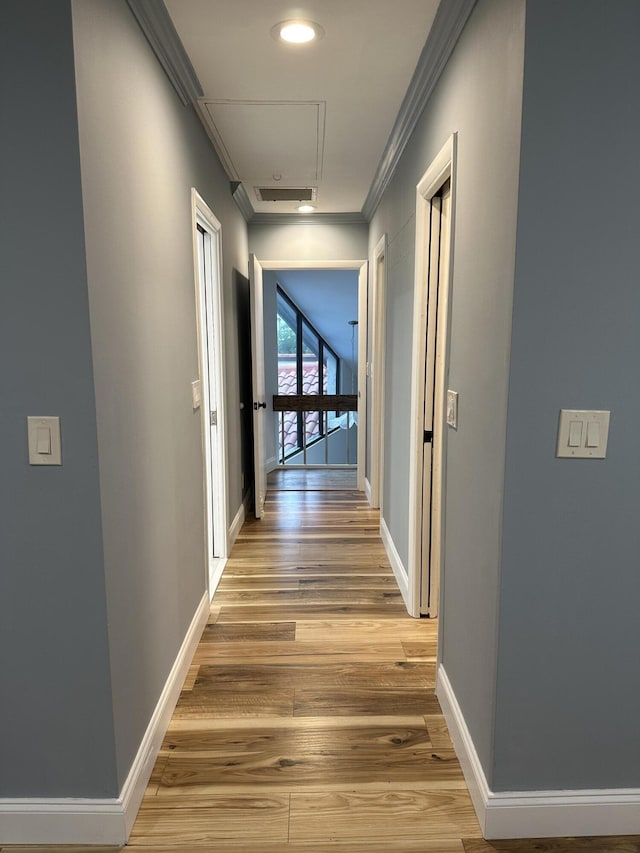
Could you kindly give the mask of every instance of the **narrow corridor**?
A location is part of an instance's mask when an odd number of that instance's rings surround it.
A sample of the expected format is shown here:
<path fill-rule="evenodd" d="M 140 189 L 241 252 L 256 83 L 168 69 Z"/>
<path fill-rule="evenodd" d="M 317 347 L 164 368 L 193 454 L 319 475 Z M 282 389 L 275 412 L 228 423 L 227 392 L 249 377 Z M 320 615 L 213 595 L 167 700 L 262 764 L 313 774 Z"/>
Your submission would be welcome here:
<path fill-rule="evenodd" d="M 461 839 L 481 836 L 477 820 L 434 693 L 437 624 L 408 617 L 378 534 L 378 517 L 359 492 L 273 492 L 269 493 L 265 520 L 247 522 L 233 549 L 206 628 L 168 732 L 129 844 L 134 845 L 170 845 L 182 850 L 195 846 L 263 851 L 335 850 L 340 851 L 462 851 Z"/>

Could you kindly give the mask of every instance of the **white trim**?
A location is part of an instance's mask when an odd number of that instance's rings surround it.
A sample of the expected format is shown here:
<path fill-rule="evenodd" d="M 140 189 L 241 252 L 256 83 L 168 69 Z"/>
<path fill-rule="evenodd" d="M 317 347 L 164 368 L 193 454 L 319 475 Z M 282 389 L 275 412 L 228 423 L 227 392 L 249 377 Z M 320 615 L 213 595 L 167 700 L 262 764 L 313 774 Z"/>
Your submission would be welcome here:
<path fill-rule="evenodd" d="M 364 486 L 365 495 L 370 505 L 372 506 L 372 492 L 371 485 L 369 480 L 365 475 Z"/>
<path fill-rule="evenodd" d="M 212 601 L 227 563 L 227 558 L 210 557 L 209 561 L 208 584 L 209 601 Z"/>
<path fill-rule="evenodd" d="M 368 260 L 280 260 L 258 261 L 263 270 L 359 270 L 358 287 L 358 330 L 364 330 L 364 334 L 358 333 L 358 406 L 357 489 L 363 492 L 365 487 L 367 395 L 366 368 L 367 338 L 368 340 L 367 320 Z"/>
<path fill-rule="evenodd" d="M 362 214 L 369 222 L 372 218 L 381 198 L 392 177 L 415 127 L 454 49 L 458 39 L 477 0 L 447 0 L 440 3 L 432 26 L 401 105 L 362 209 Z"/>
<path fill-rule="evenodd" d="M 436 692 L 467 782 L 483 835 L 486 839 L 619 835 L 640 835 L 640 789 L 596 789 L 507 792 L 493 792 L 489 787 L 462 712 L 444 668 L 440 665 L 438 669 Z"/>
<path fill-rule="evenodd" d="M 421 611 L 422 551 L 423 477 L 423 466 L 417 462 L 422 459 L 424 443 L 423 432 L 425 397 L 425 343 L 427 336 L 427 292 L 429 253 L 425 237 L 432 198 L 447 180 L 451 179 L 451 206 L 450 249 L 453 249 L 455 205 L 455 179 L 457 136 L 454 132 L 443 146 L 416 187 L 416 221 L 413 326 L 411 397 L 409 503 L 409 541 L 408 562 L 409 586 L 409 614 L 418 617 Z M 447 281 L 440 283 L 444 297 L 441 304 L 447 307 L 453 268 L 453 254 L 451 250 Z M 446 382 L 448 359 L 445 354 L 439 378 L 440 383 Z M 445 476 L 444 467 L 445 459 L 441 456 L 441 496 L 444 496 Z M 441 454 L 446 438 L 443 434 L 440 449 Z M 441 612 L 439 599 L 434 613 Z M 444 520 L 444 514 L 440 513 L 440 525 Z M 444 347 L 448 349 L 448 340 L 444 341 Z M 450 325 L 450 319 L 447 315 L 446 322 Z"/>
<path fill-rule="evenodd" d="M 251 496 L 251 492 L 247 492 L 234 518 L 229 530 L 228 541 L 229 554 L 238 536 L 246 518 L 247 508 L 249 504 Z"/>
<path fill-rule="evenodd" d="M 209 613 L 208 593 L 204 592 L 168 677 L 119 797 L 110 799 L 64 798 L 0 799 L 0 845 L 18 844 L 119 845 L 125 844 L 131 831 L 159 750 Z"/>
<path fill-rule="evenodd" d="M 485 810 L 490 791 L 485 775 L 463 715 L 443 665 L 441 663 L 437 668 L 436 694 L 440 703 L 451 737 L 454 747 L 462 768 L 476 813 L 484 836 L 485 830 Z"/>
<path fill-rule="evenodd" d="M 357 260 L 278 260 L 260 261 L 262 268 L 268 270 L 311 270 L 315 269 L 342 270 L 352 269 L 359 270 L 367 263 L 366 259 L 361 259 Z"/>
<path fill-rule="evenodd" d="M 367 327 L 368 307 L 367 301 L 368 291 L 368 261 L 365 261 L 359 269 L 358 290 L 358 360 L 357 383 L 358 390 L 357 411 L 357 487 L 358 491 L 364 491 L 365 470 L 366 466 L 367 404 L 367 372 L 366 365 L 368 342 L 368 331 Z"/>
<path fill-rule="evenodd" d="M 407 570 L 402 562 L 384 518 L 380 518 L 380 535 L 387 555 L 406 606 L 409 611 L 409 591 Z"/>
<path fill-rule="evenodd" d="M 203 467 L 203 489 L 206 518 L 206 551 L 210 563 L 213 557 L 225 561 L 228 555 L 228 478 L 226 424 L 226 394 L 222 247 L 221 224 L 196 189 L 191 188 L 193 254 L 196 301 L 199 374 L 201 381 L 201 420 Z M 198 222 L 207 230 L 215 245 L 216 274 L 212 277 L 210 299 L 211 319 L 213 323 L 213 351 L 215 402 L 209 399 L 210 390 L 205 380 L 209 375 L 209 365 L 205 363 L 205 345 L 203 338 L 206 327 L 207 296 L 204 282 L 200 282 L 197 229 Z M 214 443 L 216 456 L 214 468 L 217 473 L 216 482 L 211 481 L 211 429 L 209 413 L 214 406 L 217 412 L 217 438 Z"/>
<path fill-rule="evenodd" d="M 158 3 L 151 0 L 127 0 L 129 6 L 184 106 L 186 106 L 204 94 L 201 84 L 164 3 Z"/>
<path fill-rule="evenodd" d="M 370 403 L 371 418 L 370 481 L 370 503 L 372 507 L 382 509 L 383 457 L 384 449 L 384 400 L 385 388 L 384 377 L 386 342 L 386 325 L 385 321 L 386 309 L 387 247 L 387 233 L 381 237 L 374 250 L 371 268 L 371 337 L 369 351 L 370 364 L 369 366 L 371 398 Z M 383 277 L 379 277 L 379 266 L 381 259 L 384 265 Z"/>

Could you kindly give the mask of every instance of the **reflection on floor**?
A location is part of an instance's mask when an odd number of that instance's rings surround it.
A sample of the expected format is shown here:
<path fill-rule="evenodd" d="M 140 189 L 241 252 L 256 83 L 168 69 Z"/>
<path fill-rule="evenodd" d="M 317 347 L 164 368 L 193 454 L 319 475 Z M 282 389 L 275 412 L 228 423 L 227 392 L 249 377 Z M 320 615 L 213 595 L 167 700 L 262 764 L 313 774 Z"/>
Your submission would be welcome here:
<path fill-rule="evenodd" d="M 306 491 L 357 490 L 357 468 L 298 469 L 279 467 L 268 474 L 268 489 L 275 491 Z"/>

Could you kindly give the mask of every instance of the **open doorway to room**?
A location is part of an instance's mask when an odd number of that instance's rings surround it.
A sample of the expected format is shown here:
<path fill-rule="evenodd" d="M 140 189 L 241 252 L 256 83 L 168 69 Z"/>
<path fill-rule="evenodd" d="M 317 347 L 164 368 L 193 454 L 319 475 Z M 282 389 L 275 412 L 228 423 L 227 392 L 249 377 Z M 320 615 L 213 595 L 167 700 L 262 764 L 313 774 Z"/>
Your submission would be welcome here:
<path fill-rule="evenodd" d="M 252 293 L 255 306 L 261 305 L 260 316 L 252 319 L 255 325 L 262 321 L 261 344 L 254 339 L 254 346 L 263 360 L 265 378 L 255 377 L 262 389 L 254 403 L 254 413 L 261 435 L 260 464 L 264 469 L 264 477 L 256 477 L 261 489 L 362 489 L 364 478 L 365 357 L 366 335 L 366 262 L 269 262 L 261 265 L 253 258 Z"/>
<path fill-rule="evenodd" d="M 314 408 L 315 398 L 328 396 L 344 398 L 342 405 L 357 404 L 358 342 L 358 272 L 354 270 L 269 270 L 264 272 L 265 360 L 267 395 L 274 407 L 270 431 L 271 449 L 269 483 L 275 488 L 357 488 L 358 411 L 348 408 Z"/>

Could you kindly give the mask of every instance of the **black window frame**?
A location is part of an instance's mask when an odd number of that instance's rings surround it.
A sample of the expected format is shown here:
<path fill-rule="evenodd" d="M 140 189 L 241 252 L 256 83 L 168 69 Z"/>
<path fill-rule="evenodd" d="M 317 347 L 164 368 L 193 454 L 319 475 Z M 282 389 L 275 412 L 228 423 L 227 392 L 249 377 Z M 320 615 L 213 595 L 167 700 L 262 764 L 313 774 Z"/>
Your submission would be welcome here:
<path fill-rule="evenodd" d="M 296 324 L 295 332 L 296 336 L 296 394 L 303 396 L 317 396 L 313 394 L 305 394 L 303 388 L 303 324 L 305 324 L 318 341 L 318 394 L 322 395 L 324 387 L 324 355 L 325 351 L 329 352 L 336 361 L 336 388 L 335 393 L 339 394 L 341 360 L 335 351 L 326 341 L 306 315 L 299 308 L 278 282 L 276 282 L 276 311 L 278 315 L 277 300 L 280 296 L 288 305 L 294 313 Z M 282 458 L 286 459 L 293 455 L 302 452 L 303 446 L 304 429 L 303 412 L 297 412 L 297 448 L 285 455 L 282 447 Z M 306 446 L 311 447 L 325 436 L 324 417 L 319 417 L 319 435 Z M 338 427 L 326 431 L 327 435 L 335 431 Z"/>

